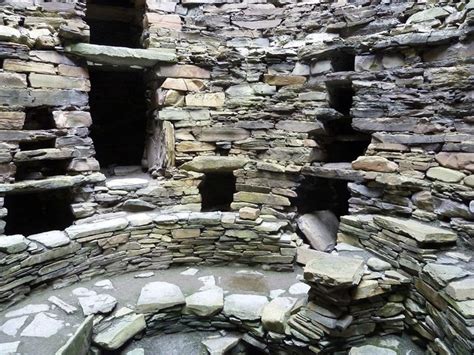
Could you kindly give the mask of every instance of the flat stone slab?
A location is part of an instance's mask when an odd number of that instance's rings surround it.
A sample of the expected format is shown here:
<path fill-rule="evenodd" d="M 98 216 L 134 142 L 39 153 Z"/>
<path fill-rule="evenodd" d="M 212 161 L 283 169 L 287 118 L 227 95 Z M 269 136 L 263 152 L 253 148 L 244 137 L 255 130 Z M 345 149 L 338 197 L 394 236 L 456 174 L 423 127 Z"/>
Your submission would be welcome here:
<path fill-rule="evenodd" d="M 268 330 L 283 334 L 285 330 L 285 323 L 297 301 L 297 298 L 287 297 L 277 297 L 265 306 L 262 313 L 262 323 L 264 328 Z"/>
<path fill-rule="evenodd" d="M 336 237 L 339 225 L 339 222 L 336 216 L 329 210 L 324 210 L 322 211 L 317 211 L 300 216 L 297 221 L 298 227 L 307 239 L 310 245 L 315 249 L 321 251 L 331 251 L 334 247 L 336 243 Z"/>
<path fill-rule="evenodd" d="M 112 190 L 121 190 L 130 191 L 137 190 L 144 187 L 148 186 L 149 180 L 140 178 L 116 178 L 118 179 L 114 179 L 106 181 L 106 187 Z"/>
<path fill-rule="evenodd" d="M 224 314 L 227 316 L 233 316 L 238 318 L 242 320 L 256 320 L 260 319 L 264 308 L 269 302 L 267 297 L 258 295 L 238 294 L 233 294 L 225 297 L 224 306 Z"/>
<path fill-rule="evenodd" d="M 144 313 L 159 311 L 159 310 L 183 304 L 185 303 L 185 298 L 180 288 L 173 284 L 165 282 L 151 282 L 144 286 L 141 291 L 137 304 L 137 310 Z"/>
<path fill-rule="evenodd" d="M 38 313 L 47 311 L 50 309 L 49 305 L 45 304 L 30 304 L 28 305 L 16 310 L 10 311 L 4 315 L 7 318 L 18 317 L 20 316 Z"/>
<path fill-rule="evenodd" d="M 49 248 L 53 248 L 66 245 L 70 243 L 69 237 L 62 231 L 50 231 L 41 233 L 28 236 L 27 238 L 34 241 L 38 242 Z"/>
<path fill-rule="evenodd" d="M 1 236 L 0 239 L 0 252 L 3 252 L 11 254 L 18 253 L 23 251 L 27 249 L 27 241 L 23 235 L 17 235 Z"/>
<path fill-rule="evenodd" d="M 13 354 L 17 354 L 17 351 L 20 344 L 20 341 L 15 341 L 17 342 L 0 343 L 0 354 L 8 354 L 6 355 Z"/>
<path fill-rule="evenodd" d="M 224 304 L 224 294 L 222 289 L 218 287 L 203 291 L 198 292 L 186 297 L 186 311 L 196 315 L 205 317 L 207 316 L 211 316 L 219 312 L 223 308 Z"/>
<path fill-rule="evenodd" d="M 108 350 L 115 350 L 119 348 L 138 333 L 146 328 L 145 318 L 143 314 L 129 313 L 119 318 L 112 320 L 111 324 L 104 330 L 100 332 L 95 336 L 93 338 L 93 342 Z"/>
<path fill-rule="evenodd" d="M 28 318 L 27 314 L 24 316 L 10 319 L 3 323 L 0 327 L 0 331 L 7 335 L 13 336 L 17 336 L 16 335 L 18 331 L 25 323 Z"/>
<path fill-rule="evenodd" d="M 75 332 L 68 340 L 54 355 L 87 355 L 89 352 L 92 339 L 93 321 L 93 316 L 91 315 L 86 318 L 79 326 Z"/>
<path fill-rule="evenodd" d="M 66 52 L 84 58 L 88 61 L 99 64 L 109 65 L 124 66 L 151 67 L 160 62 L 175 63 L 177 60 L 176 54 L 170 50 L 156 49 L 143 49 L 109 46 L 99 45 L 84 43 L 77 43 L 65 47 Z"/>
<path fill-rule="evenodd" d="M 411 219 L 406 219 L 384 216 L 374 216 L 374 222 L 379 226 L 395 233 L 398 233 L 412 238 L 421 243 L 433 243 L 442 244 L 455 242 L 457 239 L 457 235 L 449 230 L 431 226 Z"/>
<path fill-rule="evenodd" d="M 128 226 L 129 223 L 127 219 L 123 218 L 116 218 L 112 219 L 100 221 L 91 223 L 74 225 L 75 226 L 68 227 L 65 231 L 71 239 L 76 239 L 102 233 L 111 232 L 123 229 Z"/>
<path fill-rule="evenodd" d="M 365 346 L 358 347 L 354 347 L 349 351 L 349 355 L 397 355 L 397 352 L 388 348 L 386 348 L 370 345 L 363 345 Z"/>
<path fill-rule="evenodd" d="M 236 336 L 229 335 L 229 336 L 210 338 L 212 337 L 206 339 L 202 341 L 202 343 L 208 351 L 210 355 L 224 355 L 228 351 L 238 344 L 240 337 Z"/>
<path fill-rule="evenodd" d="M 474 300 L 474 278 L 467 278 L 469 279 L 464 279 L 460 281 L 456 281 L 449 283 L 446 289 L 446 293 L 451 297 L 456 300 L 460 301 L 469 300 Z"/>
<path fill-rule="evenodd" d="M 38 313 L 34 318 L 32 322 L 22 331 L 21 336 L 27 337 L 31 337 L 48 338 L 58 333 L 64 326 L 64 321 L 53 318 L 45 313 Z"/>
<path fill-rule="evenodd" d="M 307 281 L 329 287 L 347 288 L 358 285 L 364 272 L 364 260 L 318 252 L 317 256 L 307 263 L 306 267 L 304 269 L 304 277 Z"/>
<path fill-rule="evenodd" d="M 117 301 L 113 296 L 106 294 L 99 294 L 97 295 L 93 295 L 86 297 L 80 297 L 79 302 L 82 308 L 84 315 L 87 316 L 92 314 L 96 314 L 100 313 L 105 314 L 111 312 L 116 305 Z"/>
<path fill-rule="evenodd" d="M 237 169 L 239 169 L 246 165 L 249 161 L 248 159 L 240 157 L 222 156 L 199 156 L 188 162 L 184 163 L 180 168 L 186 170 L 200 172 L 204 173 L 221 172 L 231 172 Z"/>

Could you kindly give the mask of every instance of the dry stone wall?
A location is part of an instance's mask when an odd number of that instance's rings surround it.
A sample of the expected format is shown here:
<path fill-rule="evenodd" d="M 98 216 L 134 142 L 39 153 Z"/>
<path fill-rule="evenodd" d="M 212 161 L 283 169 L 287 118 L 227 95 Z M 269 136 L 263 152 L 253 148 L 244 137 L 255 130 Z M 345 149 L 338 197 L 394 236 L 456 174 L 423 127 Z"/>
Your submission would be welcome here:
<path fill-rule="evenodd" d="M 354 279 L 350 285 L 330 285 L 311 275 L 338 264 L 338 260 L 322 258 L 307 280 L 313 287 L 310 306 L 290 319 L 288 331 L 313 352 L 346 346 L 325 340 L 333 335 L 346 345 L 374 332 L 414 331 L 432 353 L 472 354 L 472 268 L 474 139 L 472 127 L 473 69 L 473 1 L 307 1 L 242 2 L 230 0 L 135 1 L 135 6 L 142 19 L 141 49 L 118 50 L 113 47 L 87 45 L 90 35 L 86 21 L 84 1 L 47 2 L 32 0 L 0 2 L 0 192 L 3 196 L 68 187 L 73 190 L 73 226 L 38 241 L 35 236 L 9 235 L 0 237 L 2 303 L 12 303 L 36 285 L 60 278 L 66 284 L 104 272 L 117 273 L 144 267 L 166 267 L 174 263 L 242 261 L 283 269 L 289 268 L 302 241 L 296 234 L 295 216 L 309 206 L 297 204 L 302 199 L 318 201 L 322 195 L 306 195 L 308 185 L 319 183 L 323 192 L 339 180 L 349 191 L 347 216 L 342 216 L 337 240 L 366 250 L 394 269 Z M 143 166 L 148 172 L 147 178 L 106 178 L 100 171 L 89 129 L 94 120 L 89 111 L 88 93 L 90 89 L 86 60 L 108 66 L 139 66 L 146 69 L 148 119 Z M 199 214 L 205 198 L 199 187 L 213 174 L 235 177 L 235 192 L 226 213 Z M 306 263 L 318 256 L 304 246 L 298 258 Z M 404 284 L 402 295 L 392 294 L 391 286 Z M 350 316 L 361 318 L 344 332 Z M 8 218 L 8 208 L 1 208 L 1 218 Z M 359 288 L 368 293 L 355 300 Z M 150 215 L 129 213 L 156 210 Z M 375 303 L 387 312 L 380 315 Z M 47 245 L 58 238 L 60 245 Z"/>

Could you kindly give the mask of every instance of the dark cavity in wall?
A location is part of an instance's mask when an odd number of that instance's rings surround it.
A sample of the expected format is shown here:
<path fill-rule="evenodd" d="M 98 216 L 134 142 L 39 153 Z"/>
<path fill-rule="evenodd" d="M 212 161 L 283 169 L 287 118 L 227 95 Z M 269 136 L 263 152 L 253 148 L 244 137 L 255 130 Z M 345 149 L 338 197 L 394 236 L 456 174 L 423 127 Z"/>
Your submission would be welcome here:
<path fill-rule="evenodd" d="M 48 107 L 36 107 L 34 108 L 28 108 L 25 113 L 25 120 L 24 124 L 23 129 L 28 130 L 47 130 L 56 128 L 51 109 Z"/>
<path fill-rule="evenodd" d="M 354 71 L 355 69 L 355 53 L 354 53 L 347 51 L 340 51 L 335 54 L 331 59 L 331 64 L 335 72 L 348 71 Z"/>
<path fill-rule="evenodd" d="M 71 189 L 59 189 L 30 193 L 9 194 L 5 196 L 5 206 L 8 212 L 5 219 L 6 223 L 5 231 L 7 235 L 18 234 L 29 235 L 52 230 L 62 230 L 71 225 L 74 219 L 71 207 L 73 201 Z"/>
<path fill-rule="evenodd" d="M 16 167 L 15 180 L 16 182 L 20 181 L 29 180 L 38 180 L 53 176 L 66 175 L 67 173 L 67 169 L 70 163 L 71 159 L 62 159 L 58 160 L 43 160 L 31 161 L 15 162 Z"/>
<path fill-rule="evenodd" d="M 292 204 L 296 207 L 299 214 L 311 213 L 311 212 L 323 210 L 330 210 L 339 218 L 340 216 L 348 214 L 348 212 L 350 193 L 347 187 L 347 181 L 314 177 L 309 176 L 305 176 L 299 187 L 297 188 L 296 192 L 298 197 L 292 200 Z"/>
<path fill-rule="evenodd" d="M 207 173 L 205 176 L 199 187 L 202 200 L 202 211 L 206 212 L 209 211 L 230 211 L 230 206 L 233 200 L 233 195 L 236 191 L 236 178 L 232 173 L 222 174 Z"/>
<path fill-rule="evenodd" d="M 126 47 L 135 48 L 140 47 L 140 38 L 142 30 L 140 23 L 142 19 L 141 10 L 135 8 L 133 1 L 123 0 L 89 0 L 87 6 L 87 13 L 86 20 L 90 28 L 90 42 L 94 44 Z"/>
<path fill-rule="evenodd" d="M 56 138 L 54 137 L 52 138 L 47 138 L 39 140 L 29 141 L 24 141 L 19 143 L 19 147 L 20 151 L 28 151 L 40 149 L 55 148 L 55 146 Z"/>
<path fill-rule="evenodd" d="M 110 71 L 90 70 L 90 77 L 92 89 L 90 93 L 90 106 L 93 123 L 91 130 L 91 135 L 96 151 L 96 156 L 102 168 L 113 165 L 141 165 L 145 141 L 146 115 L 146 90 L 142 71 Z"/>

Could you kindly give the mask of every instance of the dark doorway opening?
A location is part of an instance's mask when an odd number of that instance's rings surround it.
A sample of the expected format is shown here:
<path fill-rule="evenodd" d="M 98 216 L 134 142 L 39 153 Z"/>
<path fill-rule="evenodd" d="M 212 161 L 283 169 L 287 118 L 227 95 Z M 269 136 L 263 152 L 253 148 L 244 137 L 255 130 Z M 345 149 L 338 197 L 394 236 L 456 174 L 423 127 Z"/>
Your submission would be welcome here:
<path fill-rule="evenodd" d="M 7 235 L 18 234 L 29 235 L 52 230 L 62 230 L 73 224 L 74 218 L 71 207 L 73 200 L 71 189 L 59 189 L 30 193 L 7 194 L 5 197 L 5 206 L 8 212 L 5 219 L 6 223 L 5 231 Z"/>
<path fill-rule="evenodd" d="M 96 151 L 96 156 L 102 168 L 115 165 L 141 165 L 145 143 L 146 115 L 146 90 L 142 71 L 109 71 L 91 70 L 90 75 L 91 86 L 90 99 L 90 106 L 93 123 L 91 127 L 91 135 Z"/>
<path fill-rule="evenodd" d="M 355 53 L 343 51 L 339 51 L 341 52 L 337 52 L 331 60 L 331 64 L 335 72 L 346 71 L 354 71 L 355 69 Z"/>
<path fill-rule="evenodd" d="M 56 128 L 52 113 L 51 108 L 47 107 L 37 107 L 31 108 L 26 109 L 25 121 L 24 124 L 23 129 L 28 130 L 47 130 Z"/>
<path fill-rule="evenodd" d="M 316 211 L 329 210 L 333 212 L 338 217 L 348 214 L 350 193 L 347 186 L 347 181 L 334 179 L 329 179 L 309 176 L 305 176 L 300 185 L 296 191 L 297 197 L 292 200 L 292 204 L 296 206 L 297 210 L 300 215 Z"/>
<path fill-rule="evenodd" d="M 226 174 L 221 174 L 207 173 L 205 176 L 199 187 L 202 200 L 202 206 L 201 210 L 204 212 L 211 211 L 230 211 L 230 206 L 233 200 L 233 195 L 236 191 L 236 178 L 232 173 Z"/>
<path fill-rule="evenodd" d="M 61 159 L 59 160 L 41 160 L 33 161 L 15 162 L 16 168 L 15 181 L 34 180 L 38 180 L 43 179 L 49 177 L 61 175 L 66 175 L 71 159 Z"/>
<path fill-rule="evenodd" d="M 86 21 L 90 27 L 90 43 L 95 44 L 136 48 L 140 47 L 140 38 L 142 30 L 140 25 L 141 17 L 138 12 L 139 10 L 135 8 L 134 1 L 124 0 L 89 0 L 87 6 L 87 12 Z"/>

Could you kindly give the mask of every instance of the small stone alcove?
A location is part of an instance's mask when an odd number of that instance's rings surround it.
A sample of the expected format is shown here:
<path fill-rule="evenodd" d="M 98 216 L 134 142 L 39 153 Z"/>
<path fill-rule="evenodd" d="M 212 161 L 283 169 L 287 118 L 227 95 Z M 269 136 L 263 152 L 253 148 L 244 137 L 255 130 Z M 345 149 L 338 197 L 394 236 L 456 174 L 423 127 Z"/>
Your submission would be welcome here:
<path fill-rule="evenodd" d="M 8 235 L 18 234 L 29 235 L 52 230 L 62 230 L 73 224 L 74 218 L 71 207 L 73 200 L 73 195 L 71 189 L 57 189 L 35 192 L 8 194 L 6 195 L 4 205 L 7 210 L 5 233 Z"/>
<path fill-rule="evenodd" d="M 140 38 L 142 33 L 142 29 L 140 23 L 142 10 L 135 7 L 135 2 L 131 0 L 88 0 L 87 7 L 86 21 L 90 27 L 90 43 L 94 44 L 135 48 L 140 48 Z"/>
<path fill-rule="evenodd" d="M 199 186 L 199 190 L 201 195 L 201 211 L 205 212 L 214 211 L 230 211 L 230 207 L 233 200 L 233 196 L 236 191 L 236 179 L 233 173 L 206 173 L 203 180 Z"/>
<path fill-rule="evenodd" d="M 121 71 L 90 69 L 91 86 L 90 99 L 90 105 L 93 122 L 91 129 L 91 135 L 96 151 L 96 156 L 102 168 L 115 165 L 141 165 L 145 142 L 146 117 L 146 91 L 142 71 L 135 70 Z"/>

